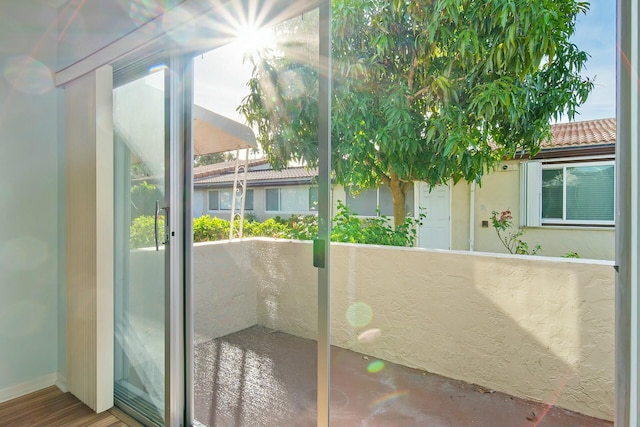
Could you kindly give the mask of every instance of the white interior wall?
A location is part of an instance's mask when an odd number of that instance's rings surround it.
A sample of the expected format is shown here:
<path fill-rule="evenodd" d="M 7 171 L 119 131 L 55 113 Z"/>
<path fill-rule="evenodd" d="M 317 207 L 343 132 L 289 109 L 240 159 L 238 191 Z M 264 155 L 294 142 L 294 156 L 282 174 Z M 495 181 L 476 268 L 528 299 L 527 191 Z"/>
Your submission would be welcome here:
<path fill-rule="evenodd" d="M 58 215 L 58 111 L 57 104 L 60 91 L 54 88 L 52 71 L 56 69 L 57 37 L 55 26 L 56 10 L 34 1 L 3 2 L 0 17 L 0 218 L 2 232 L 0 236 L 0 350 L 0 402 L 7 399 L 56 383 L 58 368 L 58 262 L 59 248 Z"/>

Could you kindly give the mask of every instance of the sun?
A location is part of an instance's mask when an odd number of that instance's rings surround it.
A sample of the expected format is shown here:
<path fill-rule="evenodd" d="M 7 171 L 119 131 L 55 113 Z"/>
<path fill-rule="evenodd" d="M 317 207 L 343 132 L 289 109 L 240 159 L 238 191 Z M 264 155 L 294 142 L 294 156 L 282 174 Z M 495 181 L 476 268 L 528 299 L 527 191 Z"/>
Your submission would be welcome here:
<path fill-rule="evenodd" d="M 251 54 L 258 53 L 263 50 L 274 46 L 275 38 L 272 29 L 267 27 L 260 27 L 253 25 L 245 25 L 238 30 L 236 37 L 236 42 L 241 50 L 245 54 Z"/>

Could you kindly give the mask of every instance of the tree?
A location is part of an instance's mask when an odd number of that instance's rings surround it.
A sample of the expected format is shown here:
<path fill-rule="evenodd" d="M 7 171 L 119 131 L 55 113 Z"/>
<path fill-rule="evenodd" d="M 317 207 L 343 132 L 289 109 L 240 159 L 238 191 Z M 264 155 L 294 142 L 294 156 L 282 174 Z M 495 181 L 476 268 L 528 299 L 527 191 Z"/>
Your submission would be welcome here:
<path fill-rule="evenodd" d="M 212 153 L 208 154 L 198 155 L 194 157 L 194 167 L 198 167 L 227 161 L 235 160 L 235 155 L 231 152 L 220 152 L 218 153 Z"/>
<path fill-rule="evenodd" d="M 484 173 L 496 167 L 503 157 L 512 157 L 518 149 L 535 155 L 541 143 L 550 137 L 550 123 L 564 114 L 573 120 L 578 106 L 585 101 L 594 83 L 579 76 L 588 56 L 569 40 L 575 29 L 575 16 L 588 10 L 588 3 L 570 0 L 333 0 L 332 32 L 334 81 L 332 105 L 332 165 L 337 181 L 347 187 L 361 189 L 387 184 L 393 195 L 395 225 L 402 224 L 405 216 L 405 196 L 414 181 L 424 181 L 433 186 L 452 180 L 480 181 Z M 253 56 L 253 75 L 248 84 L 250 92 L 238 109 L 257 130 L 260 144 L 275 168 L 284 168 L 289 160 L 302 160 L 312 167 L 317 164 L 318 73 L 316 64 L 298 60 L 299 55 L 287 55 L 287 37 L 275 37 L 284 40 L 277 48 Z M 283 27 L 285 35 L 291 27 L 290 23 Z"/>

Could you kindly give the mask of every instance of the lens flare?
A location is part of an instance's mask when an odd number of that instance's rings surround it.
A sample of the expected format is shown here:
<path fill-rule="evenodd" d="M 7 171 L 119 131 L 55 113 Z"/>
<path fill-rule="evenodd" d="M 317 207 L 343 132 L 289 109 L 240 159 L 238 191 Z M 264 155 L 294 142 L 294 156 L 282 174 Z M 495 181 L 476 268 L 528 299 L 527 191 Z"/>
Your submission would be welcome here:
<path fill-rule="evenodd" d="M 141 26 L 157 17 L 161 16 L 165 11 L 174 6 L 176 2 L 172 0 L 132 0 L 129 6 L 129 17 L 137 26 Z"/>
<path fill-rule="evenodd" d="M 371 321 L 373 317 L 373 312 L 371 307 L 367 304 L 363 302 L 357 302 L 349 306 L 346 313 L 346 318 L 349 323 L 350 324 L 355 327 L 364 327 L 368 325 Z"/>
<path fill-rule="evenodd" d="M 41 62 L 29 56 L 22 55 L 7 58 L 4 64 L 3 75 L 15 90 L 29 94 L 41 95 L 49 91 L 54 87 L 52 71 Z"/>
<path fill-rule="evenodd" d="M 367 372 L 371 374 L 373 374 L 378 373 L 384 369 L 385 365 L 384 361 L 380 360 L 376 360 L 371 362 L 370 362 L 367 367 Z"/>
<path fill-rule="evenodd" d="M 372 342 L 381 336 L 381 330 L 377 328 L 373 328 L 365 331 L 361 333 L 358 337 L 358 341 L 366 343 L 370 343 Z"/>
<path fill-rule="evenodd" d="M 34 270 L 41 266 L 49 257 L 49 250 L 46 243 L 36 238 L 27 236 L 6 241 L 0 243 L 0 268 L 5 271 L 29 271 Z"/>
<path fill-rule="evenodd" d="M 384 395 L 373 401 L 369 406 L 370 410 L 374 410 L 377 407 L 385 405 L 390 402 L 409 395 L 409 390 L 397 390 L 397 391 L 390 393 Z"/>

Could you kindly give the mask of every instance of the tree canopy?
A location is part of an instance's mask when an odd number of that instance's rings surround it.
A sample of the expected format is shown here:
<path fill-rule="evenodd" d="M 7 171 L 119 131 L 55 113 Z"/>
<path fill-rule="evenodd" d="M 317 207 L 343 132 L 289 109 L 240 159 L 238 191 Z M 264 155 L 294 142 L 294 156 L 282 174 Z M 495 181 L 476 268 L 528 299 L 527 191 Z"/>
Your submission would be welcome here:
<path fill-rule="evenodd" d="M 402 224 L 405 214 L 405 196 L 414 181 L 424 181 L 433 186 L 452 180 L 480 181 L 484 173 L 520 149 L 534 155 L 543 141 L 550 137 L 550 124 L 564 115 L 573 120 L 578 106 L 585 101 L 594 83 L 580 74 L 589 56 L 571 42 L 577 14 L 586 12 L 589 3 L 573 0 L 332 0 L 332 46 L 333 76 L 332 107 L 332 165 L 337 181 L 349 188 L 360 189 L 388 185 L 393 195 L 395 224 Z M 306 44 L 307 55 L 291 54 L 302 50 L 300 37 L 292 39 L 286 35 L 316 27 L 308 17 L 276 28 L 280 46 L 251 57 L 255 68 L 248 84 L 250 92 L 238 109 L 258 131 L 258 140 L 273 166 L 281 169 L 291 160 L 305 161 L 310 166 L 317 165 L 318 75 L 317 61 L 310 61 L 317 53 L 317 44 Z"/>

